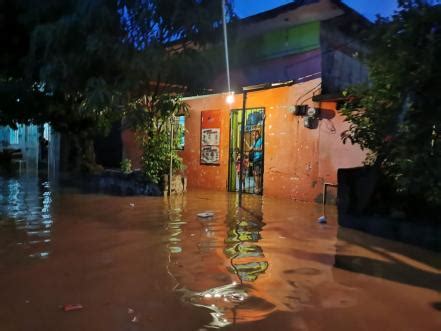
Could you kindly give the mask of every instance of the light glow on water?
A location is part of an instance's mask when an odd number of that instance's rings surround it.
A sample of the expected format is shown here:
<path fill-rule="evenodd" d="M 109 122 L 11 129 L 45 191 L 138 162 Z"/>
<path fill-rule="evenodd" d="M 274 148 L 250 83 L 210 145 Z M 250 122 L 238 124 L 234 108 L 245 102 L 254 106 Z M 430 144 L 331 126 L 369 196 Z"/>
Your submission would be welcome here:
<path fill-rule="evenodd" d="M 185 195 L 168 198 L 138 197 L 119 197 L 96 194 L 85 194 L 71 190 L 52 192 L 49 185 L 41 185 L 36 181 L 15 178 L 8 181 L 2 180 L 0 188 L 0 291 L 4 310 L 14 307 L 10 314 L 0 321 L 0 329 L 7 329 L 3 323 L 15 323 L 19 329 L 27 329 L 27 321 L 32 320 L 34 330 L 57 329 L 60 316 L 57 309 L 45 311 L 43 318 L 40 310 L 24 310 L 24 302 L 37 303 L 41 307 L 53 307 L 55 298 L 78 301 L 87 307 L 87 314 L 76 314 L 74 328 L 65 323 L 62 330 L 73 331 L 80 329 L 112 330 L 129 329 L 136 323 L 140 330 L 267 329 L 284 330 L 294 326 L 299 329 L 338 329 L 342 322 L 350 330 L 367 326 L 380 330 L 391 328 L 399 330 L 441 330 L 440 303 L 441 258 L 439 254 L 346 229 L 337 226 L 336 210 L 330 205 L 327 211 L 328 223 L 324 228 L 315 222 L 322 213 L 321 206 L 245 195 L 242 209 L 237 208 L 237 195 L 221 192 L 189 191 Z M 215 214 L 208 223 L 196 216 L 202 210 L 212 210 Z M 106 319 L 95 321 L 89 317 L 102 315 L 103 306 L 108 312 Z M 131 309 L 126 321 L 120 317 L 127 312 L 127 306 Z M 344 318 L 335 321 L 336 311 Z M 11 196 L 13 207 L 7 202 Z M 132 202 L 137 208 L 128 208 Z"/>

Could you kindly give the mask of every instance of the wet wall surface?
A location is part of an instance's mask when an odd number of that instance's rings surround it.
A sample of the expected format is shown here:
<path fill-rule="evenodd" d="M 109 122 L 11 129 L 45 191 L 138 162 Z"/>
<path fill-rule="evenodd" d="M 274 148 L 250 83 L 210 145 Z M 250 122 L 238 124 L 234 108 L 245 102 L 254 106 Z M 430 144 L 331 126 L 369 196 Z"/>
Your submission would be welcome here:
<path fill-rule="evenodd" d="M 246 196 L 243 209 L 238 209 L 235 194 L 195 191 L 170 199 L 147 197 L 115 197 L 106 195 L 84 194 L 71 189 L 57 188 L 47 180 L 34 177 L 0 179 L 0 330 L 208 330 L 214 328 L 235 330 L 441 330 L 441 255 L 415 247 L 378 238 L 351 230 L 338 228 L 335 209 L 327 208 L 328 224 L 319 224 L 315 221 L 323 213 L 319 205 Z M 81 304 L 83 309 L 64 313 L 64 304 Z M 215 216 L 206 219 L 198 218 L 197 213 L 212 210 Z"/>
<path fill-rule="evenodd" d="M 321 202 L 324 183 L 336 184 L 337 180 L 337 169 L 361 166 L 366 155 L 358 145 L 343 144 L 340 137 L 341 133 L 348 129 L 348 125 L 343 116 L 336 111 L 336 102 L 312 102 L 313 92 L 321 86 L 321 79 L 314 79 L 288 87 L 282 87 L 247 93 L 246 109 L 264 108 L 265 116 L 263 135 L 264 147 L 263 182 L 263 194 L 268 197 L 294 199 L 300 201 Z M 189 188 L 225 190 L 228 182 L 229 159 L 233 152 L 233 142 L 229 140 L 231 125 L 231 111 L 243 108 L 242 95 L 236 94 L 234 103 L 230 105 L 225 102 L 225 95 L 218 94 L 185 99 L 190 107 L 190 116 L 185 119 L 186 137 L 185 147 L 181 154 L 185 165 Z M 201 115 L 207 111 L 220 115 L 220 154 L 219 165 L 206 165 L 200 163 L 201 137 Z M 304 127 L 303 116 L 295 116 L 292 112 L 292 106 L 300 103 L 320 110 L 320 120 L 315 123 L 316 127 L 312 129 Z M 335 195 L 335 190 L 329 189 L 328 197 Z M 123 144 L 131 147 L 129 138 Z"/>

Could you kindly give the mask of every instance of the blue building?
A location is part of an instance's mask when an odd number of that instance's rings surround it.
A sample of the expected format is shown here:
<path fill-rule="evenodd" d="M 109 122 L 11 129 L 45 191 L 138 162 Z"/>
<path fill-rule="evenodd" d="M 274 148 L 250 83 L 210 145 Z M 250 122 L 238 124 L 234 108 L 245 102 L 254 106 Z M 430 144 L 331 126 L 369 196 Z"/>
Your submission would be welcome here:
<path fill-rule="evenodd" d="M 39 125 L 25 125 L 21 124 L 15 129 L 8 127 L 0 127 L 0 154 L 3 155 L 3 159 L 10 159 L 11 166 L 20 172 L 26 172 L 43 170 L 52 171 L 58 171 L 59 167 L 60 141 L 59 134 L 53 130 L 49 124 Z"/>

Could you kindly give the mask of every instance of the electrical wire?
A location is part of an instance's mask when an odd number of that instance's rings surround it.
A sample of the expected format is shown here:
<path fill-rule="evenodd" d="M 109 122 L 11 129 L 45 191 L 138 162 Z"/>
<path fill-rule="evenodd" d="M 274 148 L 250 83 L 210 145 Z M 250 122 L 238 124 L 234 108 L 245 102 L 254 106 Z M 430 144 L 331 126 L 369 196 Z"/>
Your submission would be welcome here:
<path fill-rule="evenodd" d="M 303 95 L 299 96 L 299 97 L 296 102 L 295 105 L 298 105 L 300 99 L 301 99 L 307 95 L 308 94 L 314 91 L 321 86 L 322 82 L 321 82 L 315 86 L 311 89 L 304 93 Z M 307 99 L 302 102 L 302 103 L 307 100 Z"/>

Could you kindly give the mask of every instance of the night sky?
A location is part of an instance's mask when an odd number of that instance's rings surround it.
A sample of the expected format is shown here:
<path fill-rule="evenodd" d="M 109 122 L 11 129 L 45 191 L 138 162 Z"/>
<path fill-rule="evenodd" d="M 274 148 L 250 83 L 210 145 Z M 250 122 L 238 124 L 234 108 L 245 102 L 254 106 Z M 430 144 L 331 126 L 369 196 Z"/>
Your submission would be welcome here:
<path fill-rule="evenodd" d="M 360 13 L 371 20 L 375 20 L 376 14 L 380 14 L 383 16 L 390 16 L 396 8 L 397 0 L 343 0 L 347 5 L 353 8 Z M 282 5 L 292 2 L 292 0 L 235 0 L 235 10 L 239 17 L 245 17 Z"/>

